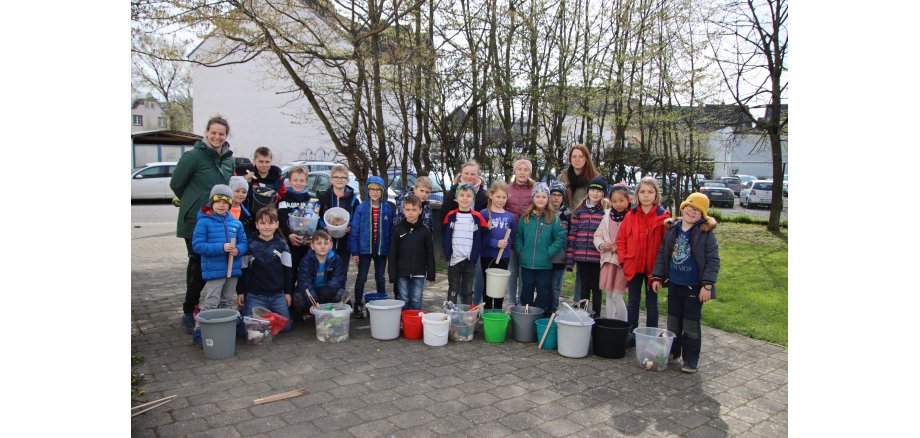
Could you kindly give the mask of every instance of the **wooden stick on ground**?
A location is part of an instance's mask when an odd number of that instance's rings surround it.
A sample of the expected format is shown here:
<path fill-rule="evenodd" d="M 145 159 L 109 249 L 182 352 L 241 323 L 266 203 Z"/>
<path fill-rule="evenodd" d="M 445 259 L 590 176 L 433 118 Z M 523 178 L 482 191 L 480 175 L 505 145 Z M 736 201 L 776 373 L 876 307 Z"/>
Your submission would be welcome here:
<path fill-rule="evenodd" d="M 303 389 L 294 390 L 265 397 L 253 400 L 254 405 L 258 405 L 281 400 L 302 396 L 308 393 L 307 388 L 301 388 Z"/>
<path fill-rule="evenodd" d="M 231 278 L 232 275 L 233 261 L 234 256 L 231 254 L 228 259 L 227 273 L 226 278 Z M 231 237 L 231 239 L 230 243 L 232 247 L 235 247 L 236 243 L 236 237 Z"/>
<path fill-rule="evenodd" d="M 139 408 L 145 407 L 145 408 L 132 413 L 132 417 L 139 415 L 160 406 L 164 405 L 177 397 L 173 395 L 168 397 L 167 397 L 140 405 L 132 407 L 132 411 Z"/>

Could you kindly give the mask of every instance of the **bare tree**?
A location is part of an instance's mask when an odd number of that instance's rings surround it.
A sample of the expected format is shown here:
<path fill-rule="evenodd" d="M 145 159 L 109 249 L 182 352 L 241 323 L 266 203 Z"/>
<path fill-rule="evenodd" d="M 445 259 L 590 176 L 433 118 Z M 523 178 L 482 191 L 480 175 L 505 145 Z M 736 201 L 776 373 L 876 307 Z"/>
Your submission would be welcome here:
<path fill-rule="evenodd" d="M 788 13 L 787 0 L 744 0 L 725 3 L 723 15 L 711 21 L 712 48 L 716 64 L 729 93 L 744 115 L 764 137 L 769 139 L 772 157 L 773 188 L 768 230 L 779 231 L 782 206 L 783 157 L 782 150 L 782 136 L 786 134 L 788 125 L 788 115 L 781 110 L 788 83 L 782 79 L 782 73 L 786 70 L 785 59 L 788 48 L 788 34 L 786 24 Z M 757 108 L 766 109 L 764 118 L 757 117 L 750 111 Z"/>
<path fill-rule="evenodd" d="M 188 132 L 192 130 L 192 84 L 189 64 L 174 60 L 182 57 L 187 49 L 189 43 L 174 37 L 147 34 L 132 39 L 132 76 L 135 82 L 145 88 L 152 89 L 155 97 L 165 103 L 164 112 L 170 129 Z"/>

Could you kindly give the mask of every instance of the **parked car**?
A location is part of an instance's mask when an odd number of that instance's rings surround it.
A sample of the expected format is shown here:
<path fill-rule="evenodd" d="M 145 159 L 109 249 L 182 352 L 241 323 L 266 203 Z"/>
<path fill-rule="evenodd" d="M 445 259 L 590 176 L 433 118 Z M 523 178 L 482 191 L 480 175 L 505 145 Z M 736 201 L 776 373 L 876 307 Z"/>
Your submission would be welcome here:
<path fill-rule="evenodd" d="M 408 171 L 406 181 L 402 181 L 402 174 L 400 170 L 388 170 L 388 177 L 389 182 L 388 191 L 388 198 L 391 202 L 395 202 L 398 192 L 405 187 L 414 186 L 417 176 L 414 171 Z M 444 190 L 432 176 L 428 176 L 432 183 L 432 191 L 429 197 L 429 204 L 433 210 L 439 210 L 443 202 Z"/>
<path fill-rule="evenodd" d="M 175 196 L 169 185 L 170 180 L 176 166 L 176 162 L 153 162 L 132 171 L 131 178 L 131 199 L 165 199 L 170 200 Z"/>
<path fill-rule="evenodd" d="M 772 198 L 773 181 L 765 180 L 757 180 L 752 183 L 750 188 L 742 190 L 740 197 L 740 205 L 746 208 L 752 208 L 756 205 L 770 206 Z"/>
<path fill-rule="evenodd" d="M 741 184 L 742 182 L 740 178 L 736 176 L 724 176 L 719 178 L 720 181 L 724 183 L 728 188 L 732 190 L 735 196 L 740 196 L 741 188 Z"/>
<path fill-rule="evenodd" d="M 726 184 L 721 181 L 709 180 L 702 180 L 700 186 L 700 192 L 708 197 L 712 206 L 723 206 L 727 208 L 733 208 L 734 206 L 735 197 L 733 191 L 726 186 Z"/>
<path fill-rule="evenodd" d="M 292 168 L 298 165 L 301 165 L 306 167 L 310 173 L 317 171 L 328 171 L 339 163 L 329 162 L 308 161 L 301 160 L 290 162 L 279 167 L 281 168 L 283 178 L 287 178 L 287 172 Z"/>

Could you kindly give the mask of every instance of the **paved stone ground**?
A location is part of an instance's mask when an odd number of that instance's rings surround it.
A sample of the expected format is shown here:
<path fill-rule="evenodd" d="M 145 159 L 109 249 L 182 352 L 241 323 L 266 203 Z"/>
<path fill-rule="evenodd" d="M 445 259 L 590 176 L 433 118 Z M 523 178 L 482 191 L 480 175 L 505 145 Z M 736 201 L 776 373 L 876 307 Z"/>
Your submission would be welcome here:
<path fill-rule="evenodd" d="M 510 340 L 503 344 L 484 343 L 481 330 L 472 342 L 450 342 L 445 347 L 429 347 L 419 340 L 378 341 L 371 338 L 367 320 L 353 320 L 349 340 L 335 345 L 318 342 L 311 322 L 275 339 L 272 346 L 250 346 L 238 339 L 235 357 L 220 361 L 206 360 L 181 328 L 181 305 L 184 295 L 185 244 L 173 235 L 172 223 L 132 229 L 132 353 L 142 353 L 146 361 L 138 370 L 146 375 L 146 400 L 178 395 L 174 401 L 132 419 L 132 435 L 147 436 L 322 436 L 565 436 L 787 436 L 787 349 L 704 326 L 700 372 L 689 376 L 673 365 L 661 373 L 639 369 L 632 349 L 624 359 L 604 359 L 592 355 L 578 360 Z M 435 309 L 446 296 L 446 276 L 439 276 L 439 281 L 425 290 L 426 308 Z M 255 406 L 253 399 L 304 387 L 310 391 L 306 396 Z"/>

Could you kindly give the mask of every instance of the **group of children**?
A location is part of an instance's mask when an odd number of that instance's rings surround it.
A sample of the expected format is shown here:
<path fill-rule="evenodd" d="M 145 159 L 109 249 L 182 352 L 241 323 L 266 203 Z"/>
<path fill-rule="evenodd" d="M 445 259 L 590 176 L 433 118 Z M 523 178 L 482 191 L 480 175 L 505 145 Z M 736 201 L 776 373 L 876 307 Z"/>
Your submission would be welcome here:
<path fill-rule="evenodd" d="M 581 281 L 581 297 L 589 300 L 594 318 L 601 317 L 602 291 L 606 296 L 606 317 L 627 321 L 631 328 L 637 328 L 642 285 L 646 284 L 646 326 L 658 327 L 658 292 L 664 280 L 669 279 L 667 327 L 678 335 L 671 358 L 683 357 L 682 371 L 695 372 L 700 350 L 700 315 L 702 303 L 713 298 L 719 262 L 714 220 L 707 215 L 708 197 L 694 192 L 679 206 L 683 216 L 673 227 L 669 212 L 660 205 L 660 190 L 654 178 L 643 178 L 637 186 L 635 205 L 625 184 L 609 185 L 601 175 L 590 181 L 586 197 L 571 209 L 564 204 L 565 184 L 533 182 L 529 204 L 518 219 L 507 209 L 510 184 L 498 180 L 489 186 L 487 207 L 478 211 L 473 208 L 476 193 L 470 184 L 459 182 L 452 194 L 458 208 L 446 212 L 441 226 L 443 251 L 448 265 L 448 301 L 472 304 L 475 271 L 496 268 L 507 269 L 513 251 L 523 283 L 518 296 L 512 287 L 512 303 L 535 305 L 549 314 L 556 310 L 560 297 L 563 274 L 577 267 Z M 384 198 L 387 189 L 381 177 L 369 176 L 363 203 L 348 185 L 349 170 L 340 164 L 330 170 L 331 188 L 315 197 L 306 189 L 308 170 L 300 165 L 289 170 L 290 186 L 284 184 L 279 168 L 271 165 L 271 151 L 259 147 L 254 155 L 256 171 L 232 177 L 229 186 L 214 185 L 207 205 L 199 212 L 191 247 L 200 255 L 205 288 L 200 300 L 200 309 L 239 306 L 246 317 L 259 305 L 288 319 L 287 332 L 309 306 L 306 293 L 317 303 L 352 302 L 355 317 L 363 317 L 364 289 L 370 264 L 374 263 L 376 292 L 387 292 L 386 273 L 405 309 L 421 309 L 426 280 L 436 280 L 432 217 L 428 199 L 433 185 L 427 177 L 418 177 L 414 186 L 398 195 L 395 205 Z M 343 237 L 334 238 L 324 229 L 323 214 L 334 206 L 347 210 L 351 218 Z M 290 216 L 311 217 L 320 223 L 310 238 L 299 234 L 287 223 Z M 359 269 L 350 300 L 345 285 L 349 260 Z M 504 300 L 484 294 L 486 309 L 501 308 Z M 196 328 L 192 339 L 200 339 Z"/>

